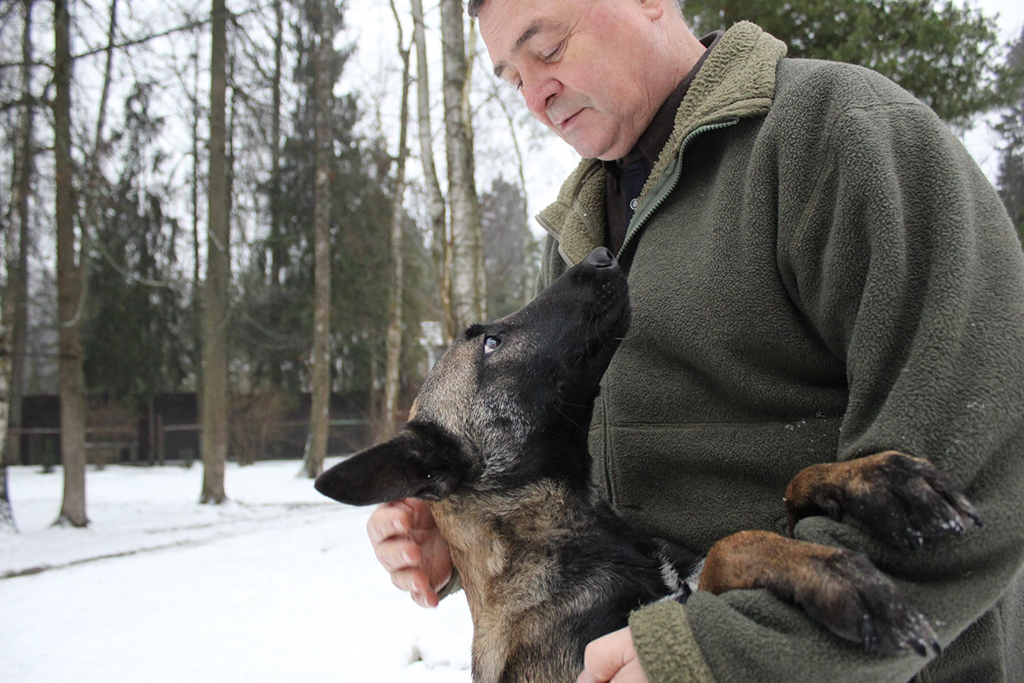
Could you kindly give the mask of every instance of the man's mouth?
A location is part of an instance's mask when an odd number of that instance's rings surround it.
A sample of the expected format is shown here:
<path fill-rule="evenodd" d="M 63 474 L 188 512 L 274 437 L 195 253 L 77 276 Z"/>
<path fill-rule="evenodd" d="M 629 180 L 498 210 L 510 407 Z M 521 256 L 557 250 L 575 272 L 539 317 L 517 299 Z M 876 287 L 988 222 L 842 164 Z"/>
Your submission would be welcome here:
<path fill-rule="evenodd" d="M 555 123 L 556 128 L 564 132 L 565 130 L 573 124 L 579 115 L 583 110 L 581 109 L 560 120 L 559 122 Z"/>

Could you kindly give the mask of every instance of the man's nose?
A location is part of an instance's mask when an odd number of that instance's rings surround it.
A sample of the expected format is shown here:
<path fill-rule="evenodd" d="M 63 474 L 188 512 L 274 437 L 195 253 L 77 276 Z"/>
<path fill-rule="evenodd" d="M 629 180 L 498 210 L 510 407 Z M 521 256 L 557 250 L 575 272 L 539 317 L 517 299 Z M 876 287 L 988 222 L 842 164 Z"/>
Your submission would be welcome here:
<path fill-rule="evenodd" d="M 522 88 L 527 107 L 536 117 L 543 118 L 552 98 L 561 92 L 562 87 L 559 81 L 550 77 L 532 78 L 528 80 L 524 77 Z"/>

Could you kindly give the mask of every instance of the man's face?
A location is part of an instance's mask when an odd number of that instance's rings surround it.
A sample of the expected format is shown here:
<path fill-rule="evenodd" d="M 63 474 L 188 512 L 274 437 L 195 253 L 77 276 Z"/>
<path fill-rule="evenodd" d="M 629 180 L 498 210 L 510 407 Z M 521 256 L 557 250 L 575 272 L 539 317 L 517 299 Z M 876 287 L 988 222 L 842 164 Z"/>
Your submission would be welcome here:
<path fill-rule="evenodd" d="M 498 77 L 520 89 L 530 111 L 584 157 L 611 160 L 627 155 L 650 122 L 666 95 L 657 93 L 655 69 L 651 69 L 651 52 L 658 29 L 655 20 L 661 16 L 665 3 L 655 0 L 487 0 L 479 12 L 479 27 Z"/>

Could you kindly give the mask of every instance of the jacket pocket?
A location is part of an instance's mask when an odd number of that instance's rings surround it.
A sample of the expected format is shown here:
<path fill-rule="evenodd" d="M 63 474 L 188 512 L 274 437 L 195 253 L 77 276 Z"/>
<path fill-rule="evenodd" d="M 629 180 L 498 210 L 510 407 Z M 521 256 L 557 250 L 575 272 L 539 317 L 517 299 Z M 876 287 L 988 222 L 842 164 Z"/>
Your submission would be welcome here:
<path fill-rule="evenodd" d="M 694 550 L 704 553 L 716 540 L 746 528 L 780 532 L 785 530 L 783 495 L 790 479 L 805 466 L 835 460 L 841 419 L 821 419 L 789 423 L 689 424 L 613 424 L 605 431 L 605 467 L 608 488 L 614 492 L 614 505 L 620 512 L 649 533 L 673 539 Z"/>

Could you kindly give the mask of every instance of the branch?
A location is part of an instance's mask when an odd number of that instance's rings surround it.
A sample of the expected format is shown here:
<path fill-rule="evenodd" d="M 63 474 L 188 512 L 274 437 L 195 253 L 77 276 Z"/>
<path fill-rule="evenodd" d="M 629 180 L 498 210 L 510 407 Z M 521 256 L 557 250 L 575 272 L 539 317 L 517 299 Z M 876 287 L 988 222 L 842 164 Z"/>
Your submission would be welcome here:
<path fill-rule="evenodd" d="M 110 49 L 125 49 L 147 43 L 151 41 L 184 32 L 189 32 L 210 24 L 210 18 L 206 17 L 201 19 L 195 19 L 178 26 L 169 28 L 159 32 L 88 50 L 72 56 L 72 61 L 74 61 L 106 52 Z M 232 13 L 232 20 L 251 14 L 260 12 L 269 6 L 260 4 L 238 13 Z M 22 66 L 22 61 L 15 62 L 0 62 L 0 70 Z"/>

